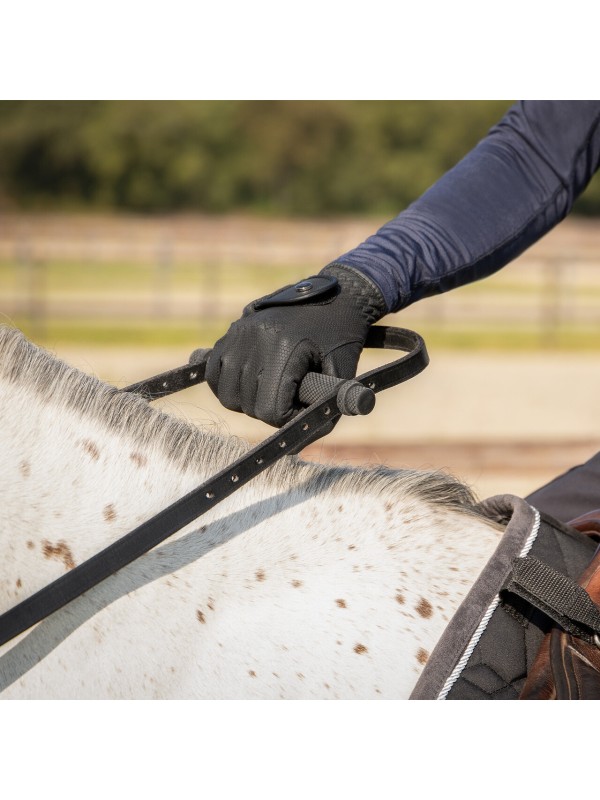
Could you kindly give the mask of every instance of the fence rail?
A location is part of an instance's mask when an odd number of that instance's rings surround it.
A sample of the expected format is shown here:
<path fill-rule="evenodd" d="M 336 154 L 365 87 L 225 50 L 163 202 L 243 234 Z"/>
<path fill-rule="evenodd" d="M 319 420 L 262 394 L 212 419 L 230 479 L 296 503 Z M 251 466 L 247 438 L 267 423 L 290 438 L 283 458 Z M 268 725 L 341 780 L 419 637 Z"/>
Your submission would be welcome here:
<path fill-rule="evenodd" d="M 230 320 L 237 317 L 246 303 L 263 292 L 312 273 L 357 244 L 375 230 L 380 221 L 303 222 L 238 220 L 230 218 L 180 219 L 169 223 L 145 220 L 87 221 L 58 217 L 24 221 L 17 217 L 0 217 L 0 311 L 10 318 L 24 319 L 41 334 L 50 320 L 98 320 L 161 321 Z M 402 324 L 426 325 L 442 330 L 526 327 L 551 344 L 564 326 L 600 326 L 600 229 L 589 225 L 582 237 L 573 236 L 573 227 L 567 229 L 567 235 L 539 244 L 491 278 L 412 306 L 401 313 Z"/>

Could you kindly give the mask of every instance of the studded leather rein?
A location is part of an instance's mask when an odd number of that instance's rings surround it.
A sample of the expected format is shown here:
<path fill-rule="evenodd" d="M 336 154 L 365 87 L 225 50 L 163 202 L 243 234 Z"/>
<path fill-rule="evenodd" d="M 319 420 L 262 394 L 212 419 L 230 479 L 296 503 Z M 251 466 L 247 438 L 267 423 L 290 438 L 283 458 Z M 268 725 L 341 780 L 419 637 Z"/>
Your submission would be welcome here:
<path fill-rule="evenodd" d="M 308 406 L 275 433 L 232 464 L 124 536 L 0 616 L 0 647 L 98 584 L 192 522 L 277 461 L 284 455 L 296 453 L 329 432 L 342 414 L 356 415 L 370 413 L 374 406 L 376 393 L 406 381 L 423 371 L 429 362 L 425 344 L 421 336 L 409 330 L 385 326 L 371 326 L 365 347 L 404 351 L 406 355 L 388 364 L 365 373 L 354 380 L 342 380 L 310 372 L 299 387 L 299 399 Z M 121 391 L 133 392 L 153 400 L 202 382 L 210 350 L 197 350 L 192 356 L 189 364 L 127 387 Z"/>

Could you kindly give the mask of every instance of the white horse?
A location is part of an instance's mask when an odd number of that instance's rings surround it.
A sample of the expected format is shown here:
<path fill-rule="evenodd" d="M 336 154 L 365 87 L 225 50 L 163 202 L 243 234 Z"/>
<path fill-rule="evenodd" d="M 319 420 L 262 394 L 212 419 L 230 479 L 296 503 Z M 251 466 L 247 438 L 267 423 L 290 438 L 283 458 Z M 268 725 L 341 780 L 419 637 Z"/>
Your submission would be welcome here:
<path fill-rule="evenodd" d="M 0 649 L 0 698 L 407 699 L 443 630 L 496 547 L 502 528 L 475 512 L 471 492 L 448 475 L 403 470 L 326 467 L 288 456 L 170 539 Z M 140 524 L 241 455 L 249 447 L 236 439 L 200 429 L 150 407 L 142 398 L 124 393 L 70 367 L 28 342 L 18 330 L 0 327 L 0 613 L 13 606 Z"/>

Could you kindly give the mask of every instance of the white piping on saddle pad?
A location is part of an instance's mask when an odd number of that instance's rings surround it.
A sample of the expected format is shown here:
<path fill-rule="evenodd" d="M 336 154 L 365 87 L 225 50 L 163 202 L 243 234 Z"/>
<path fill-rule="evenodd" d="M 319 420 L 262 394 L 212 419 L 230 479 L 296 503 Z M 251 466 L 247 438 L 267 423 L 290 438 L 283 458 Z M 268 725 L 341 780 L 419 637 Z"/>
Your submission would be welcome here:
<path fill-rule="evenodd" d="M 489 621 L 497 607 L 500 601 L 500 596 L 498 593 L 491 602 L 456 666 L 444 684 L 436 700 L 445 700 L 448 694 L 466 666 L 473 652 L 486 628 Z M 532 529 L 519 554 L 519 558 L 525 557 L 529 552 L 538 534 L 541 520 L 539 511 L 533 509 L 535 517 Z"/>

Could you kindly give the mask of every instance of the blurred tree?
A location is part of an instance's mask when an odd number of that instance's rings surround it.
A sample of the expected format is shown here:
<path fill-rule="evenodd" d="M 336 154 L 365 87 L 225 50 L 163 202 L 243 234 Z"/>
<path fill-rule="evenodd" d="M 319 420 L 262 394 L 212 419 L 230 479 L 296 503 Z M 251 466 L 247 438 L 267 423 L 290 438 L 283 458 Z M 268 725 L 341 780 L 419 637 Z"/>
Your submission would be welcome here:
<path fill-rule="evenodd" d="M 93 102 L 74 102 L 52 101 L 0 102 L 0 194 L 18 204 L 34 205 L 54 197 L 60 201 L 69 200 L 78 204 L 86 204 L 92 200 L 94 191 L 94 175 L 85 156 L 82 139 L 89 118 L 97 109 Z"/>
<path fill-rule="evenodd" d="M 467 153 L 508 108 L 510 101 L 0 101 L 0 203 L 18 208 L 95 208 L 150 212 L 193 210 L 216 212 L 241 209 L 267 213 L 317 215 L 347 213 L 396 214 Z M 581 213 L 600 213 L 600 179 L 596 179 L 576 206 Z"/>

